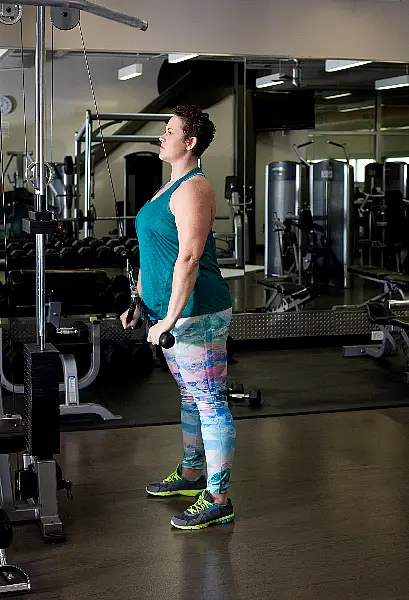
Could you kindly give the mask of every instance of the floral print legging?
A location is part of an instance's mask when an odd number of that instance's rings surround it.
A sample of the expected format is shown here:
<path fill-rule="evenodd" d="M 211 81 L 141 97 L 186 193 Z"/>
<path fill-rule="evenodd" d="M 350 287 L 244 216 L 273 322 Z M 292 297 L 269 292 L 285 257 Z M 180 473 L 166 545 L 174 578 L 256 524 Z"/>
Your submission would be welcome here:
<path fill-rule="evenodd" d="M 227 492 L 229 488 L 231 470 L 236 441 L 235 425 L 226 399 L 226 383 L 227 367 L 226 342 L 232 315 L 231 308 L 223 311 L 204 315 L 179 319 L 172 331 L 175 337 L 175 344 L 171 349 L 163 350 L 164 355 L 171 372 L 180 388 L 181 396 L 181 418 L 184 450 L 182 466 L 186 468 L 203 469 L 206 457 L 207 469 L 207 490 L 214 494 L 222 494 Z"/>

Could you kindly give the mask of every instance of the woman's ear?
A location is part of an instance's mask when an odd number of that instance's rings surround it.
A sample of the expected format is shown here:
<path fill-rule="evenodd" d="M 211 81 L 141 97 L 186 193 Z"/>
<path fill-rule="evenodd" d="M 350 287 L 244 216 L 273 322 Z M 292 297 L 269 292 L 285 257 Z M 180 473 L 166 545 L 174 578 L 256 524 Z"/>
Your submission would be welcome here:
<path fill-rule="evenodd" d="M 188 139 L 186 143 L 186 149 L 188 150 L 192 150 L 196 147 L 197 143 L 197 139 L 196 137 L 192 137 Z"/>

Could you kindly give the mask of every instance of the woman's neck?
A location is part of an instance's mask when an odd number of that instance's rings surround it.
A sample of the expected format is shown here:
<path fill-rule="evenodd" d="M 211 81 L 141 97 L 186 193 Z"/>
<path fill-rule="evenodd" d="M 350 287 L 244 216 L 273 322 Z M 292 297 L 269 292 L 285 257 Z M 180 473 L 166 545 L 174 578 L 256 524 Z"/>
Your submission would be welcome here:
<path fill-rule="evenodd" d="M 171 179 L 172 182 L 179 180 L 192 170 L 198 167 L 198 158 L 193 158 L 188 161 L 185 161 L 180 163 L 172 164 Z"/>

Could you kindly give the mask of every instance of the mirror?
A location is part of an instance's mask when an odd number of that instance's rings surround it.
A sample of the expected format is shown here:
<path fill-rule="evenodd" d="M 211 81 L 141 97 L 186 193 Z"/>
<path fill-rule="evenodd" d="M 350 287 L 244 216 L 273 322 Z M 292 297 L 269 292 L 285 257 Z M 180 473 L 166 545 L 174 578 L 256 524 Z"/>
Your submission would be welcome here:
<path fill-rule="evenodd" d="M 186 61 L 170 64 L 168 54 L 136 54 L 109 52 L 88 52 L 89 69 L 97 103 L 95 107 L 84 57 L 81 52 L 48 52 L 46 70 L 48 93 L 47 138 L 49 153 L 46 160 L 53 163 L 57 174 L 54 183 L 55 193 L 50 193 L 49 205 L 57 205 L 62 183 L 61 171 L 66 156 L 77 156 L 79 168 L 77 191 L 80 208 L 86 213 L 86 196 L 97 219 L 92 228 L 85 225 L 79 237 L 90 235 L 99 238 L 121 234 L 134 235 L 133 219 L 117 222 L 115 204 L 121 214 L 132 215 L 170 176 L 169 165 L 158 163 L 158 136 L 163 132 L 165 123 L 151 119 L 147 123 L 119 117 L 125 113 L 168 113 L 175 104 L 198 104 L 208 112 L 216 127 L 216 138 L 202 157 L 201 166 L 214 187 L 217 201 L 217 220 L 214 227 L 220 265 L 232 291 L 235 311 L 244 309 L 245 303 L 239 296 L 243 283 L 244 261 L 239 259 L 234 227 L 237 198 L 240 194 L 238 178 L 243 176 L 243 147 L 238 157 L 238 142 L 236 132 L 238 105 L 242 106 L 244 62 L 242 57 L 196 56 Z M 4 156 L 10 151 L 19 152 L 10 163 L 5 183 L 7 190 L 24 188 L 25 150 L 34 151 L 34 51 L 24 50 L 24 67 L 26 115 L 27 126 L 24 128 L 21 52 L 17 49 L 5 53 L 0 59 L 0 82 L 4 94 L 13 98 L 12 110 L 4 112 L 2 120 Z M 92 135 L 92 165 L 87 177 L 85 167 L 86 110 L 93 114 L 89 130 Z M 125 137 L 134 135 L 147 137 L 143 141 Z M 75 145 L 74 140 L 77 131 L 82 132 Z M 135 74 L 139 76 L 120 79 Z"/>
<path fill-rule="evenodd" d="M 397 260 L 401 269 L 405 270 L 406 251 L 398 257 L 381 247 L 385 242 L 385 229 L 381 227 L 385 171 L 382 165 L 370 167 L 370 163 L 409 162 L 409 111 L 409 78 L 405 64 L 360 61 L 359 66 L 345 65 L 345 61 L 302 59 L 279 59 L 271 57 L 246 57 L 247 107 L 247 147 L 246 180 L 252 200 L 248 217 L 250 255 L 246 264 L 246 309 L 291 310 L 331 309 L 335 305 L 356 304 L 368 298 L 367 287 L 354 282 L 347 272 L 347 266 L 355 264 L 370 264 L 396 270 Z M 403 190 L 406 167 L 391 166 L 386 170 L 391 172 L 385 189 L 396 189 L 399 176 Z M 277 292 L 277 280 L 287 281 L 288 294 Z M 408 199 L 404 188 L 403 202 Z M 302 287 L 307 288 L 303 298 Z"/>

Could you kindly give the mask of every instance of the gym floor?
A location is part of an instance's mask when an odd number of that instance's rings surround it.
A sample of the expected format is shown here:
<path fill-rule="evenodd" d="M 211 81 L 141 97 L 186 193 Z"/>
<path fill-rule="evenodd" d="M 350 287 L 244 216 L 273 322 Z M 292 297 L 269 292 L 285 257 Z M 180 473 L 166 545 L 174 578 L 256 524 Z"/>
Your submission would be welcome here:
<path fill-rule="evenodd" d="M 231 494 L 237 516 L 236 523 L 192 532 L 173 530 L 168 523 L 172 515 L 182 511 L 191 500 L 184 498 L 163 499 L 147 498 L 144 485 L 173 470 L 180 457 L 180 430 L 178 426 L 166 426 L 68 433 L 63 434 L 60 462 L 65 476 L 75 482 L 73 502 L 62 497 L 62 517 L 65 523 L 67 544 L 45 547 L 35 524 L 15 526 L 15 542 L 9 552 L 9 560 L 25 568 L 32 578 L 33 598 L 45 600 L 119 599 L 189 600 L 193 599 L 244 600 L 252 598 L 276 598 L 280 600 L 408 600 L 407 559 L 409 548 L 409 487 L 407 473 L 409 454 L 409 415 L 406 409 L 370 411 L 237 421 L 238 444 L 233 473 Z"/>
<path fill-rule="evenodd" d="M 409 456 L 409 409 L 402 374 L 405 365 L 397 356 L 380 364 L 367 358 L 343 359 L 339 347 L 325 348 L 293 348 L 238 351 L 236 364 L 230 366 L 230 379 L 244 380 L 246 387 L 261 387 L 266 408 L 262 414 L 243 407 L 234 408 L 238 439 L 232 478 L 231 495 L 237 517 L 236 523 L 188 533 L 170 528 L 170 517 L 184 510 L 192 501 L 185 498 L 159 499 L 147 497 L 144 486 L 169 474 L 180 460 L 181 434 L 178 419 L 178 393 L 171 376 L 159 368 L 143 380 L 123 382 L 104 379 L 94 389 L 84 392 L 84 401 L 98 401 L 115 412 L 124 412 L 126 422 L 114 429 L 63 432 L 59 461 L 65 477 L 74 483 L 72 502 L 61 492 L 61 514 L 67 537 L 67 544 L 45 546 L 35 523 L 14 525 L 14 542 L 8 553 L 8 561 L 25 569 L 32 579 L 33 597 L 43 600 L 125 599 L 183 600 L 190 599 L 244 600 L 261 597 L 283 600 L 407 600 L 407 557 L 409 546 L 409 485 L 406 473 Z M 251 278 L 234 283 L 248 294 L 253 284 Z M 244 305 L 243 292 L 234 294 L 235 306 Z M 254 305 L 260 305 L 262 289 L 253 294 Z M 131 423 L 137 413 L 140 423 Z"/>

